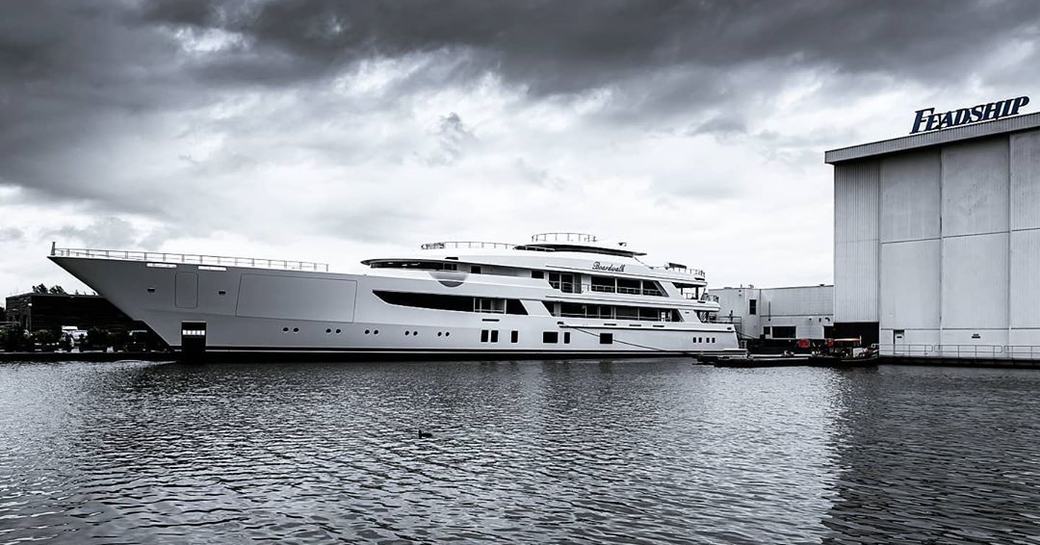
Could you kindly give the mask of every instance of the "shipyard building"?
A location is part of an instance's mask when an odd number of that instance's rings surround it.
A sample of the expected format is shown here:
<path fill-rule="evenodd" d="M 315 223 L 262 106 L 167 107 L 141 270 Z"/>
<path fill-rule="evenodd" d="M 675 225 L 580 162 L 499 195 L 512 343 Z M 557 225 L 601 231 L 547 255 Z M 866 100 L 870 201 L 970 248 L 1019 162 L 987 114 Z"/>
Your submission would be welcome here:
<path fill-rule="evenodd" d="M 801 339 L 821 340 L 833 337 L 833 286 L 821 284 L 816 286 L 805 286 L 770 288 L 757 288 L 752 286 L 727 287 L 710 290 L 710 295 L 721 305 L 717 320 L 733 323 L 741 340 L 786 340 L 793 341 Z"/>
<path fill-rule="evenodd" d="M 843 335 L 856 331 L 875 333 L 883 356 L 967 359 L 1040 360 L 1040 112 L 827 151 L 824 162 L 834 166 L 834 322 Z"/>
<path fill-rule="evenodd" d="M 147 328 L 142 322 L 132 320 L 103 297 L 95 295 L 40 293 L 33 292 L 6 297 L 6 322 L 12 325 L 17 325 L 20 329 L 33 332 L 41 330 L 45 330 L 57 333 L 64 327 L 71 326 L 81 329 L 89 329 L 94 328 L 125 331 Z"/>

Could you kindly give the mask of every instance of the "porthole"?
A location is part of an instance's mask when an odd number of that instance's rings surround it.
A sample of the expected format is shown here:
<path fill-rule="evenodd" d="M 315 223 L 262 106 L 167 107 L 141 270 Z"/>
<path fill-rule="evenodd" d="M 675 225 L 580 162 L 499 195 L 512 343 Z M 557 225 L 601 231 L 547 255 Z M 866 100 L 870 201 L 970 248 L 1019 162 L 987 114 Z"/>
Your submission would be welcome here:
<path fill-rule="evenodd" d="M 329 328 L 326 329 L 326 334 L 329 334 L 333 331 Z"/>
<path fill-rule="evenodd" d="M 370 334 L 370 330 L 367 329 L 363 332 L 366 334 Z"/>
<path fill-rule="evenodd" d="M 445 336 L 450 336 L 450 332 L 445 332 Z"/>
<path fill-rule="evenodd" d="M 219 290 L 217 294 L 222 296 L 227 294 L 226 290 Z"/>
<path fill-rule="evenodd" d="M 148 288 L 147 287 L 147 292 L 150 293 L 154 293 L 156 292 L 156 288 L 152 287 Z"/>
<path fill-rule="evenodd" d="M 288 332 L 289 330 L 289 328 L 287 327 L 283 327 L 282 330 L 284 332 Z"/>
<path fill-rule="evenodd" d="M 378 335 L 379 334 L 379 330 L 377 329 L 372 331 L 374 335 Z"/>
<path fill-rule="evenodd" d="M 406 331 L 403 333 L 407 336 L 411 335 L 410 334 L 410 331 Z"/>
<path fill-rule="evenodd" d="M 340 334 L 341 333 L 341 329 L 336 329 L 335 332 L 336 334 Z"/>
<path fill-rule="evenodd" d="M 417 336 L 418 334 L 418 332 L 417 331 L 413 331 L 412 334 L 413 336 Z"/>
<path fill-rule="evenodd" d="M 443 333 L 441 332 L 437 332 L 437 336 L 442 336 Z"/>
<path fill-rule="evenodd" d="M 299 332 L 299 328 L 298 327 L 294 327 L 293 330 L 294 333 L 298 333 Z"/>

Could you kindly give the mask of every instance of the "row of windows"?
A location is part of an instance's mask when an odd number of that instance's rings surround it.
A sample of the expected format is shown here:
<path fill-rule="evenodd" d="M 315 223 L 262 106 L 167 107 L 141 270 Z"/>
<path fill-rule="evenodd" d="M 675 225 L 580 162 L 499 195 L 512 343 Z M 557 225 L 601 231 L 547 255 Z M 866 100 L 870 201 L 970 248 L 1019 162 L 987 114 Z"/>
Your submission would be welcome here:
<path fill-rule="evenodd" d="M 480 341 L 486 343 L 499 343 L 499 330 L 486 330 L 480 332 Z M 541 341 L 546 344 L 557 344 L 561 341 L 559 332 L 552 331 L 545 331 Z M 599 344 L 614 344 L 613 333 L 599 333 Z M 694 343 L 716 343 L 716 337 L 698 337 L 691 338 Z M 510 342 L 514 344 L 519 342 L 519 334 L 518 330 L 511 330 L 510 335 Z M 571 344 L 571 332 L 563 332 L 563 344 Z M 405 330 L 404 336 L 418 336 L 420 332 L 413 330 Z M 364 334 L 379 335 L 379 329 L 365 329 Z M 450 331 L 437 331 L 437 336 L 450 337 Z M 782 326 L 773 326 L 774 337 L 779 329 L 784 329 L 783 334 L 787 330 Z M 301 330 L 297 327 L 292 327 L 291 332 L 295 334 Z M 283 327 L 281 332 L 286 333 L 290 332 L 290 327 Z M 325 333 L 332 334 L 334 329 L 326 328 Z M 337 328 L 334 334 L 341 334 L 342 330 Z M 767 326 L 764 330 L 767 335 L 771 332 Z M 205 335 L 204 330 L 198 334 Z M 791 339 L 795 335 L 792 330 Z"/>
<path fill-rule="evenodd" d="M 396 305 L 430 309 L 469 312 L 523 315 L 527 314 L 520 300 L 516 299 L 484 298 L 479 297 L 421 293 L 382 291 L 374 291 L 374 294 L 385 302 Z"/>
<path fill-rule="evenodd" d="M 481 330 L 480 339 L 481 342 L 486 342 L 495 343 L 499 342 L 499 330 Z M 511 333 L 511 343 L 518 343 L 518 331 L 514 330 Z"/>
<path fill-rule="evenodd" d="M 611 305 L 595 305 L 576 303 L 566 303 L 542 302 L 550 314 L 559 317 L 571 317 L 586 318 L 676 322 L 681 321 L 678 310 L 674 309 L 667 309 L 640 307 Z"/>
<path fill-rule="evenodd" d="M 618 293 L 625 294 L 642 295 L 663 296 L 664 293 L 656 281 L 603 276 L 592 276 L 590 279 L 590 290 L 595 292 Z"/>
<path fill-rule="evenodd" d="M 537 271 L 531 271 L 532 278 L 541 279 L 546 278 L 551 287 L 565 293 L 581 293 L 585 288 L 592 292 L 615 293 L 642 295 L 663 296 L 664 293 L 657 282 L 649 280 L 644 280 L 602 276 L 590 276 L 590 283 L 584 288 L 575 275 L 570 273 L 561 273 Z"/>
<path fill-rule="evenodd" d="M 291 332 L 295 334 L 300 332 L 300 327 L 295 327 L 291 328 L 287 327 L 283 327 L 281 332 L 286 333 Z M 325 334 L 341 334 L 343 329 L 337 328 L 334 330 L 331 328 L 325 328 Z M 404 330 L 404 336 L 418 336 L 419 332 L 415 330 Z M 379 335 L 379 330 L 377 329 L 365 329 L 364 334 Z M 446 331 L 438 331 L 437 334 L 438 337 L 444 336 L 445 337 L 450 336 L 450 332 Z M 201 331 L 201 334 L 205 335 L 205 331 Z M 517 332 L 513 332 L 515 339 Z"/>
<path fill-rule="evenodd" d="M 587 289 L 598 292 L 617 293 L 644 295 L 663 296 L 664 292 L 656 281 L 604 276 L 591 276 Z M 397 268 L 442 271 L 452 271 L 467 270 L 473 274 L 483 274 L 482 266 L 440 262 L 436 261 L 383 261 L 370 263 L 371 268 Z M 581 293 L 583 288 L 578 280 L 578 276 L 572 273 L 549 272 L 533 269 L 530 273 L 532 278 L 541 279 L 547 279 L 551 287 L 566 293 Z"/>
<path fill-rule="evenodd" d="M 488 298 L 439 294 L 384 291 L 378 290 L 373 293 L 385 302 L 401 306 L 442 310 L 498 314 L 525 315 L 528 314 L 519 299 Z M 616 305 L 595 305 L 571 303 L 542 302 L 552 316 L 609 319 L 676 322 L 681 321 L 678 310 Z"/>
<path fill-rule="evenodd" d="M 482 274 L 482 267 L 478 265 L 468 265 L 456 263 L 449 263 L 434 261 L 379 261 L 368 264 L 372 268 L 383 268 L 406 269 L 421 270 L 444 271 L 468 271 L 473 274 Z"/>
<path fill-rule="evenodd" d="M 543 343 L 550 344 L 555 344 L 559 342 L 560 336 L 558 332 L 552 331 L 543 332 Z M 563 332 L 563 344 L 569 344 L 571 340 L 571 332 Z"/>
<path fill-rule="evenodd" d="M 393 268 L 408 269 L 444 271 L 454 271 L 458 270 L 458 265 L 454 263 L 446 263 L 434 261 L 383 261 L 381 262 L 374 262 L 370 264 L 370 268 Z"/>
<path fill-rule="evenodd" d="M 481 330 L 480 337 L 480 341 L 484 343 L 499 343 L 499 330 Z M 552 330 L 543 332 L 542 342 L 546 344 L 558 344 L 560 341 L 560 333 Z M 510 343 L 514 344 L 519 342 L 519 332 L 513 329 L 510 333 Z M 564 344 L 570 344 L 571 340 L 571 332 L 564 332 L 562 337 Z M 605 334 L 611 337 L 612 343 L 612 334 Z M 601 343 L 603 338 L 601 334 Z"/>
<path fill-rule="evenodd" d="M 283 327 L 282 330 L 283 333 L 288 333 L 291 331 L 293 334 L 301 332 L 299 327 L 293 327 L 290 331 L 289 327 Z M 334 330 L 331 328 L 326 328 L 325 331 L 326 334 L 341 334 L 342 330 L 338 328 Z"/>

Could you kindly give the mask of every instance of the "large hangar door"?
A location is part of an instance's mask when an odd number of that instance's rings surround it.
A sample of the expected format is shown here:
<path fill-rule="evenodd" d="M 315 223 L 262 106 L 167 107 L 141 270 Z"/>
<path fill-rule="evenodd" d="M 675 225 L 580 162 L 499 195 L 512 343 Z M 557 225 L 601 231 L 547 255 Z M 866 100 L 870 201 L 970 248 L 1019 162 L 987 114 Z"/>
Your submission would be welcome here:
<path fill-rule="evenodd" d="M 177 273 L 175 284 L 175 307 L 180 308 L 193 309 L 197 307 L 198 301 L 198 280 L 197 273 Z"/>

